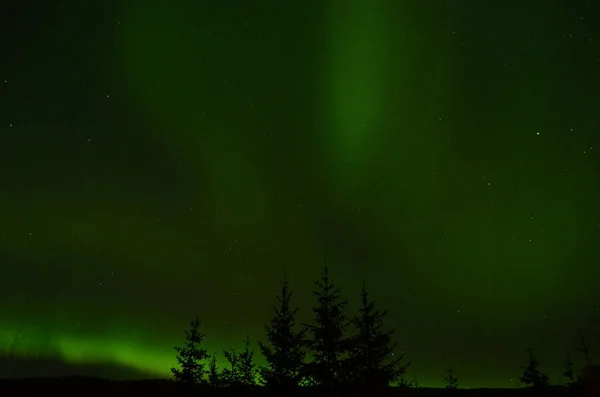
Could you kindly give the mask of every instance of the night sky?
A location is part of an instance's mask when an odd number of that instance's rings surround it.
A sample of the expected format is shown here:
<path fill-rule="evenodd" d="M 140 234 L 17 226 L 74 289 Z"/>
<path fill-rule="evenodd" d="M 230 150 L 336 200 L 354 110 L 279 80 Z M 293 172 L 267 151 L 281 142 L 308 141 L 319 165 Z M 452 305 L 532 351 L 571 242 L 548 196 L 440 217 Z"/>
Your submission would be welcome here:
<path fill-rule="evenodd" d="M 452 364 L 462 387 L 515 387 L 530 342 L 552 382 L 558 382 L 566 349 L 577 364 L 578 327 L 600 353 L 600 30 L 594 19 L 599 7 L 586 0 L 479 1 L 421 0 L 189 1 L 8 1 L 0 5 L 0 355 L 10 376 L 84 372 L 113 377 L 134 373 L 167 378 L 189 321 L 198 312 L 209 352 L 241 346 L 247 331 L 253 340 L 261 339 L 286 270 L 303 323 L 312 321 L 312 283 L 326 260 L 354 315 L 363 278 L 382 309 L 389 309 L 388 325 L 395 328 L 398 346 L 413 363 L 406 376 L 428 386 L 442 386 L 445 368 Z"/>

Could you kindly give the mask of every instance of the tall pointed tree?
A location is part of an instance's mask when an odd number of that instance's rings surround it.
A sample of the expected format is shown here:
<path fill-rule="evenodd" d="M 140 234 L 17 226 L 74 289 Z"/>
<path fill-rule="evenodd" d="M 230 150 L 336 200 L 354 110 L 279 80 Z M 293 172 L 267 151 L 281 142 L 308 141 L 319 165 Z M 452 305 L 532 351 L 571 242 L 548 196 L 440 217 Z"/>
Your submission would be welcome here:
<path fill-rule="evenodd" d="M 196 384 L 203 383 L 205 373 L 203 360 L 209 357 L 207 350 L 199 347 L 200 344 L 206 336 L 199 331 L 200 323 L 197 314 L 190 324 L 190 329 L 185 331 L 185 345 L 182 347 L 177 347 L 173 348 L 177 351 L 177 361 L 181 368 L 170 368 L 176 380 L 188 384 Z"/>
<path fill-rule="evenodd" d="M 305 336 L 306 330 L 295 331 L 295 317 L 299 309 L 291 306 L 292 293 L 289 287 L 289 280 L 284 276 L 280 294 L 276 297 L 277 305 L 273 306 L 273 316 L 270 321 L 265 327 L 268 344 L 258 341 L 259 347 L 268 364 L 258 369 L 263 383 L 267 386 L 298 386 L 301 380 L 301 370 L 304 364 L 306 352 L 303 343 Z"/>
<path fill-rule="evenodd" d="M 539 369 L 539 364 L 538 360 L 533 356 L 533 350 L 530 345 L 526 350 L 529 356 L 523 374 L 520 379 L 524 384 L 530 385 L 537 388 L 548 386 L 549 382 L 547 375 L 543 374 Z"/>
<path fill-rule="evenodd" d="M 250 342 L 249 333 L 247 333 L 244 350 L 239 354 L 239 358 L 240 380 L 242 385 L 247 386 L 251 386 L 255 385 L 255 379 L 256 371 L 255 364 L 253 358 L 254 354 L 254 350 L 250 350 Z"/>
<path fill-rule="evenodd" d="M 395 354 L 396 343 L 392 340 L 394 329 L 384 331 L 384 319 L 389 310 L 380 311 L 375 306 L 375 302 L 369 299 L 369 294 L 363 281 L 361 292 L 361 305 L 358 315 L 352 318 L 352 323 L 356 330 L 356 335 L 350 339 L 350 356 L 347 362 L 346 373 L 351 383 L 372 386 L 387 386 L 392 382 L 398 381 L 410 363 L 402 364 L 403 353 Z"/>
<path fill-rule="evenodd" d="M 209 365 L 208 376 L 208 383 L 210 386 L 217 387 L 222 386 L 221 376 L 219 372 L 218 371 L 217 363 L 216 354 L 213 354 L 210 361 Z"/>
<path fill-rule="evenodd" d="M 317 299 L 317 305 L 313 308 L 315 324 L 307 326 L 312 338 L 306 341 L 312 352 L 313 360 L 308 367 L 308 375 L 315 384 L 329 387 L 341 385 L 345 381 L 344 366 L 344 361 L 347 356 L 349 344 L 345 334 L 349 324 L 344 311 L 347 302 L 341 299 L 340 291 L 331 280 L 329 266 L 325 262 L 320 277 L 315 282 L 316 290 L 312 293 Z"/>
<path fill-rule="evenodd" d="M 584 337 L 583 332 L 580 327 L 579 332 L 581 346 L 577 349 L 582 355 L 583 360 L 584 359 L 586 366 L 591 366 L 592 364 L 593 358 L 594 358 L 591 353 L 591 344 L 587 343 Z"/>

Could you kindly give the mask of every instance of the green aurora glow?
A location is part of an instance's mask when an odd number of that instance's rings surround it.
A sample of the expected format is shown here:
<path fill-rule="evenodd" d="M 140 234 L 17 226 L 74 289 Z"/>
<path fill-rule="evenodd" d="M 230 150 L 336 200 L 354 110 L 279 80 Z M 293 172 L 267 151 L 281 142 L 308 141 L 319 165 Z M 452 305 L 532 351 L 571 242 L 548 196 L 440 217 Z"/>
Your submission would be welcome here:
<path fill-rule="evenodd" d="M 133 368 L 152 376 L 168 376 L 175 361 L 173 346 L 179 344 L 191 316 L 199 312 L 210 352 L 241 345 L 246 332 L 260 339 L 285 268 L 293 277 L 292 285 L 303 321 L 310 320 L 311 282 L 326 257 L 353 311 L 363 276 L 382 307 L 390 309 L 390 326 L 397 327 L 397 341 L 413 364 L 408 375 L 429 386 L 442 386 L 445 367 L 452 363 L 463 387 L 513 387 L 525 357 L 524 348 L 531 341 L 552 381 L 558 381 L 565 349 L 575 348 L 577 327 L 582 326 L 593 341 L 600 335 L 598 180 L 599 73 L 598 31 L 587 18 L 594 11 L 565 2 L 504 2 L 502 7 L 441 1 L 306 1 L 292 8 L 284 2 L 160 2 L 133 0 L 97 6 L 70 1 L 36 7 L 23 4 L 3 14 L 2 25 L 14 30 L 1 44 L 7 60 L 0 70 L 1 193 L 0 258 L 5 270 L 0 279 L 0 355 L 29 358 L 50 357 L 74 364 L 106 363 Z"/>

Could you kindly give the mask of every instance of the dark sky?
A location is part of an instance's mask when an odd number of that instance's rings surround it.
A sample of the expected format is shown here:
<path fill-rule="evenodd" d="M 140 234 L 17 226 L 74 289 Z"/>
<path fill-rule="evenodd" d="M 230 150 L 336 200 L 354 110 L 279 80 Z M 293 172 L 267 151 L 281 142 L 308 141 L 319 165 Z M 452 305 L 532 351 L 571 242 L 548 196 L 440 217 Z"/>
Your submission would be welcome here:
<path fill-rule="evenodd" d="M 0 355 L 6 360 L 31 361 L 18 377 L 84 366 L 102 376 L 114 376 L 109 366 L 166 377 L 175 361 L 174 350 L 194 313 L 199 314 L 210 353 L 241 344 L 247 331 L 260 340 L 285 269 L 291 277 L 301 321 L 311 321 L 312 283 L 326 259 L 354 314 L 363 277 L 380 307 L 389 309 L 388 325 L 395 328 L 398 346 L 413 363 L 408 374 L 426 385 L 442 385 L 445 367 L 453 365 L 462 386 L 515 386 L 530 342 L 552 382 L 558 382 L 566 349 L 576 359 L 578 327 L 600 350 L 600 136 L 600 36 L 593 1 L 308 0 L 302 1 L 2 1 L 0 30 Z M 37 359 L 61 364 L 34 365 Z"/>

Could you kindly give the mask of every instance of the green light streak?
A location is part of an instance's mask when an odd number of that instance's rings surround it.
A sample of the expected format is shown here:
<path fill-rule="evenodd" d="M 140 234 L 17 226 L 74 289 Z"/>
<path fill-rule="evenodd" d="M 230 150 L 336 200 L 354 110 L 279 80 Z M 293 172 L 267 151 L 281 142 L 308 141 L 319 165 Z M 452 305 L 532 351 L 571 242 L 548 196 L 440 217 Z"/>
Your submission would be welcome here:
<path fill-rule="evenodd" d="M 351 190 L 355 187 L 359 179 L 367 174 L 369 165 L 376 150 L 381 148 L 381 139 L 378 132 L 389 106 L 385 105 L 389 89 L 387 82 L 389 75 L 389 43 L 390 23 L 386 18 L 388 8 L 386 2 L 371 4 L 364 2 L 342 3 L 333 0 L 328 7 L 329 33 L 327 50 L 329 59 L 326 75 L 325 96 L 324 107 L 327 123 L 324 127 L 327 136 L 326 145 L 335 177 Z"/>

